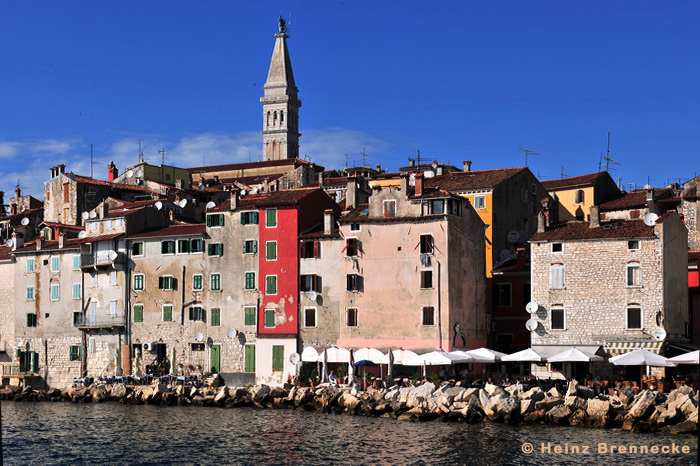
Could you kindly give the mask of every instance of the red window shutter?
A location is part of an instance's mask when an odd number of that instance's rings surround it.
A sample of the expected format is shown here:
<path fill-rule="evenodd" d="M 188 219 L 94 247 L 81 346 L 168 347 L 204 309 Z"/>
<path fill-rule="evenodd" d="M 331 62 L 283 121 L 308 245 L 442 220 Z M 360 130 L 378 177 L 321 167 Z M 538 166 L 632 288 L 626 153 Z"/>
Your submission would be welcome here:
<path fill-rule="evenodd" d="M 300 242 L 299 251 L 299 257 L 301 258 L 305 258 L 305 244 L 302 240 L 302 242 Z"/>
<path fill-rule="evenodd" d="M 314 258 L 319 258 L 320 256 L 320 242 L 318 241 L 314 241 Z"/>

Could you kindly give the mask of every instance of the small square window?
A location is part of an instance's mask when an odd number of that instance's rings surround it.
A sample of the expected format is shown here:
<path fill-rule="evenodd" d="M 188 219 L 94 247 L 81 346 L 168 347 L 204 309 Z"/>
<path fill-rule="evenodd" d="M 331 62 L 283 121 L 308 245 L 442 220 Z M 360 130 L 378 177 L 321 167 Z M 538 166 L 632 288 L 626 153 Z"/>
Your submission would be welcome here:
<path fill-rule="evenodd" d="M 164 254 L 174 254 L 175 252 L 175 242 L 176 241 L 172 240 L 161 241 L 161 253 Z"/>
<path fill-rule="evenodd" d="M 203 276 L 200 274 L 197 274 L 193 275 L 193 290 L 196 291 L 201 291 L 203 288 Z"/>
<path fill-rule="evenodd" d="M 245 306 L 244 309 L 244 325 L 248 326 L 252 326 L 256 325 L 256 308 L 253 306 Z"/>
<path fill-rule="evenodd" d="M 273 309 L 265 309 L 264 314 L 264 327 L 267 328 L 271 328 L 275 327 L 275 310 Z"/>
<path fill-rule="evenodd" d="M 222 214 L 214 214 L 210 215 L 207 215 L 207 226 L 210 227 L 220 227 L 224 226 L 224 215 Z"/>
<path fill-rule="evenodd" d="M 629 240 L 628 243 L 628 250 L 639 250 L 640 248 L 640 244 L 639 240 Z"/>
<path fill-rule="evenodd" d="M 173 306 L 171 305 L 163 305 L 163 321 L 166 322 L 171 322 L 173 319 Z"/>
<path fill-rule="evenodd" d="M 134 277 L 134 290 L 137 291 L 142 291 L 144 288 L 144 274 L 135 274 Z"/>
<path fill-rule="evenodd" d="M 224 245 L 221 243 L 212 243 L 208 245 L 208 254 L 209 256 L 218 257 L 223 256 Z"/>
<path fill-rule="evenodd" d="M 551 329 L 556 330 L 565 330 L 565 312 L 563 308 L 552 308 L 551 311 Z"/>
<path fill-rule="evenodd" d="M 257 241 L 255 240 L 244 240 L 243 243 L 243 254 L 256 254 L 257 252 Z"/>
<path fill-rule="evenodd" d="M 28 258 L 26 262 L 26 272 L 29 273 L 33 273 L 35 270 L 35 259 L 33 258 Z"/>
<path fill-rule="evenodd" d="M 131 247 L 131 252 L 132 256 L 137 256 L 135 257 L 143 256 L 144 254 L 144 243 L 142 242 L 134 242 Z"/>
<path fill-rule="evenodd" d="M 159 277 L 159 289 L 169 291 L 171 291 L 175 289 L 175 285 L 176 279 L 172 276 L 161 276 L 163 277 Z"/>
<path fill-rule="evenodd" d="M 34 292 L 35 290 L 33 286 L 27 286 L 26 291 L 26 298 L 28 301 L 32 301 L 35 299 Z"/>
<path fill-rule="evenodd" d="M 483 195 L 475 195 L 474 198 L 474 209 L 478 210 L 482 210 L 485 209 L 485 196 Z"/>
<path fill-rule="evenodd" d="M 206 322 L 206 311 L 200 306 L 193 306 L 189 308 L 189 320 L 192 321 L 199 321 Z"/>
<path fill-rule="evenodd" d="M 637 265 L 627 265 L 627 287 L 637 287 L 641 286 L 641 266 Z"/>
<path fill-rule="evenodd" d="M 60 299 L 60 293 L 59 284 L 53 282 L 50 286 L 50 298 L 52 301 L 56 301 Z"/>
<path fill-rule="evenodd" d="M 349 327 L 357 327 L 358 325 L 358 310 L 355 308 L 348 308 L 346 311 L 346 326 Z"/>
<path fill-rule="evenodd" d="M 266 294 L 271 295 L 276 295 L 277 293 L 277 276 L 275 275 L 268 275 L 270 276 L 266 276 Z"/>
<path fill-rule="evenodd" d="M 350 224 L 350 231 L 355 232 L 357 232 L 361 230 L 361 228 L 360 224 Z"/>
<path fill-rule="evenodd" d="M 424 234 L 420 236 L 420 254 L 434 254 L 434 240 L 432 234 Z"/>
<path fill-rule="evenodd" d="M 256 288 L 256 283 L 255 272 L 246 272 L 245 275 L 245 289 L 248 290 L 255 290 Z"/>
<path fill-rule="evenodd" d="M 316 308 L 305 308 L 304 311 L 304 326 L 307 328 L 312 328 L 316 327 Z"/>
<path fill-rule="evenodd" d="M 275 241 L 267 241 L 266 244 L 266 260 L 270 261 L 273 260 L 277 260 L 277 242 Z"/>
<path fill-rule="evenodd" d="M 387 200 L 383 201 L 383 213 L 384 217 L 395 217 L 396 215 L 396 201 L 394 200 Z"/>
<path fill-rule="evenodd" d="M 422 270 L 421 273 L 421 281 L 420 288 L 424 289 L 428 289 L 433 288 L 433 271 L 431 270 Z"/>
<path fill-rule="evenodd" d="M 60 271 L 60 259 L 58 256 L 55 256 L 51 257 L 51 270 L 52 272 L 56 272 Z"/>
<path fill-rule="evenodd" d="M 221 291 L 221 277 L 219 273 L 212 273 L 210 276 L 210 290 L 213 291 Z"/>
<path fill-rule="evenodd" d="M 204 251 L 204 240 L 197 238 L 190 240 L 190 253 L 203 253 Z"/>
<path fill-rule="evenodd" d="M 422 326 L 435 326 L 435 311 L 434 307 L 430 306 L 428 307 L 422 307 Z"/>
<path fill-rule="evenodd" d="M 627 329 L 642 329 L 642 317 L 641 308 L 627 308 Z"/>
<path fill-rule="evenodd" d="M 563 243 L 552 243 L 551 248 L 552 248 L 552 252 L 555 253 L 563 252 Z"/>
<path fill-rule="evenodd" d="M 36 327 L 37 325 L 37 315 L 33 313 L 28 313 L 27 316 L 27 327 Z"/>
<path fill-rule="evenodd" d="M 80 270 L 81 264 L 81 259 L 80 255 L 75 255 L 73 258 L 73 270 Z"/>
<path fill-rule="evenodd" d="M 181 240 L 177 240 L 177 250 L 178 254 L 184 254 L 189 253 L 190 249 L 190 241 L 187 239 L 179 239 Z"/>
<path fill-rule="evenodd" d="M 277 209 L 266 209 L 265 213 L 266 215 L 266 227 L 269 228 L 276 227 L 277 225 Z"/>
<path fill-rule="evenodd" d="M 72 345 L 71 347 L 70 345 L 69 356 L 69 360 L 72 361 L 79 361 L 81 358 L 81 347 L 77 345 Z"/>
<path fill-rule="evenodd" d="M 220 308 L 212 308 L 211 311 L 210 318 L 210 322 L 211 326 L 219 326 L 221 325 L 220 320 L 221 322 L 221 312 Z"/>

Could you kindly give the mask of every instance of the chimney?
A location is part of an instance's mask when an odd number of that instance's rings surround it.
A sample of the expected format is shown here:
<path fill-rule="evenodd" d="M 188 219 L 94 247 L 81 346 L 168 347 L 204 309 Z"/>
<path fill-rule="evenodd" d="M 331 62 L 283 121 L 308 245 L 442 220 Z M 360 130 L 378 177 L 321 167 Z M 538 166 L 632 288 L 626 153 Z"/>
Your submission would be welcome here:
<path fill-rule="evenodd" d="M 108 168 L 108 180 L 109 182 L 113 182 L 118 176 L 118 169 L 116 165 L 115 165 L 113 161 L 110 161 L 107 168 Z"/>
<path fill-rule="evenodd" d="M 16 232 L 12 232 L 12 237 L 13 243 L 12 250 L 17 250 L 17 249 L 22 247 L 23 245 L 23 238 L 22 236 L 18 236 Z"/>
<path fill-rule="evenodd" d="M 17 204 L 15 203 L 11 203 L 11 215 L 16 215 L 17 213 Z"/>
<path fill-rule="evenodd" d="M 420 198 L 423 194 L 424 174 L 422 173 L 416 173 L 415 178 L 415 196 Z"/>
<path fill-rule="evenodd" d="M 466 172 L 470 172 L 471 170 L 472 161 L 470 160 L 467 160 L 463 161 L 463 170 Z"/>
<path fill-rule="evenodd" d="M 415 160 L 410 158 L 409 159 L 409 167 L 415 167 Z"/>
<path fill-rule="evenodd" d="M 267 178 L 266 177 L 263 181 L 263 192 L 269 192 L 269 179 Z"/>
<path fill-rule="evenodd" d="M 334 217 L 334 212 L 331 208 L 324 211 L 324 234 L 329 235 L 333 233 L 335 224 Z"/>
<path fill-rule="evenodd" d="M 591 206 L 590 211 L 590 228 L 598 228 L 602 225 L 600 225 L 600 220 L 599 207 L 597 206 Z"/>
<path fill-rule="evenodd" d="M 239 190 L 237 189 L 231 189 L 230 194 L 230 210 L 234 210 L 236 209 L 238 205 L 239 195 Z"/>
<path fill-rule="evenodd" d="M 377 164 L 376 167 L 377 172 L 381 173 L 382 172 L 381 165 L 382 164 Z"/>
<path fill-rule="evenodd" d="M 358 193 L 357 184 L 357 179 L 354 177 L 349 177 L 347 181 L 346 202 L 346 209 L 350 210 L 357 207 Z"/>
<path fill-rule="evenodd" d="M 318 179 L 319 187 L 323 188 L 323 183 L 324 179 L 323 172 L 319 172 L 318 175 Z"/>
<path fill-rule="evenodd" d="M 400 190 L 407 194 L 408 191 L 409 177 L 407 174 L 403 174 L 400 178 Z"/>
<path fill-rule="evenodd" d="M 63 233 L 59 233 L 58 240 L 58 247 L 59 249 L 63 249 L 65 245 L 65 237 Z"/>
<path fill-rule="evenodd" d="M 15 202 L 18 203 L 19 203 L 21 195 L 21 189 L 18 185 L 15 189 Z"/>
<path fill-rule="evenodd" d="M 217 184 L 219 183 L 219 177 L 218 175 L 214 175 L 213 180 L 214 178 L 214 183 Z"/>
<path fill-rule="evenodd" d="M 43 240 L 41 236 L 38 236 L 36 240 L 36 250 L 41 250 L 43 245 Z"/>
<path fill-rule="evenodd" d="M 516 264 L 518 269 L 522 269 L 526 267 L 525 266 L 527 261 L 526 249 L 522 247 L 520 247 L 516 249 Z"/>
<path fill-rule="evenodd" d="M 545 231 L 545 217 L 543 212 L 540 212 L 538 216 L 537 233 L 544 233 Z"/>

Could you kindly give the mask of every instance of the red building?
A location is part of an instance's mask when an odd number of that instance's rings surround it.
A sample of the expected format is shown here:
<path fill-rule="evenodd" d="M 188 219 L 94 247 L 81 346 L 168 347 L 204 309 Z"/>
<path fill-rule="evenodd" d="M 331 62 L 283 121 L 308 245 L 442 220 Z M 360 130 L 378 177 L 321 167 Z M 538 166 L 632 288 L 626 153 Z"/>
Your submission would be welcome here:
<path fill-rule="evenodd" d="M 700 346 L 700 250 L 696 251 L 689 251 L 689 269 L 688 273 L 689 295 L 689 304 L 690 330 L 689 334 L 692 345 Z"/>
<path fill-rule="evenodd" d="M 524 250 L 518 250 L 516 256 L 497 265 L 492 271 L 493 282 L 492 335 L 490 346 L 501 352 L 509 353 L 530 347 L 530 332 L 525 329 L 525 322 L 531 317 L 524 308 L 531 299 L 531 282 L 530 261 Z"/>

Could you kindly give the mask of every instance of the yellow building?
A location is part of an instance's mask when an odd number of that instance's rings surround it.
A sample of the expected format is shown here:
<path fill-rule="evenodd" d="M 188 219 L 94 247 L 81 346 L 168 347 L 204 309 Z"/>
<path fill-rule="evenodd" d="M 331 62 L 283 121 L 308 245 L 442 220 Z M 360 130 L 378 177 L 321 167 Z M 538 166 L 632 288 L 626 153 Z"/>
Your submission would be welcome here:
<path fill-rule="evenodd" d="M 565 222 L 575 220 L 589 220 L 590 207 L 620 197 L 621 192 L 607 171 L 560 179 L 542 181 L 542 184 L 558 205 L 559 221 Z"/>

